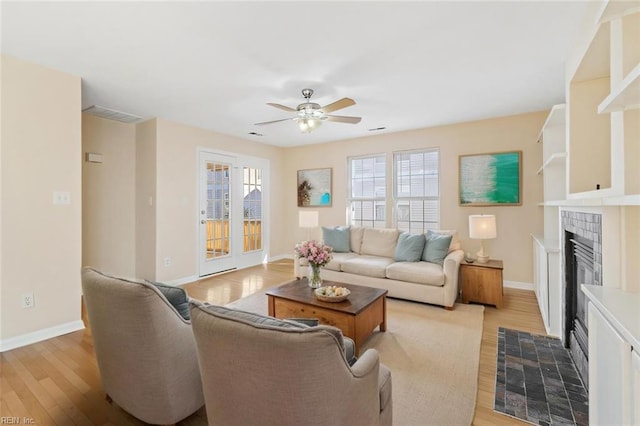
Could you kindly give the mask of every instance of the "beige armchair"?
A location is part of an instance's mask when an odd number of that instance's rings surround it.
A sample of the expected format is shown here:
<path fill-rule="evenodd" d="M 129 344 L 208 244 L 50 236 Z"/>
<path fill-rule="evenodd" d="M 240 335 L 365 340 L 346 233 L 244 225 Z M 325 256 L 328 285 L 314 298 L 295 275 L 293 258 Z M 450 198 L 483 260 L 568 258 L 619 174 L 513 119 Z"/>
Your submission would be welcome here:
<path fill-rule="evenodd" d="M 83 268 L 82 273 L 82 288 L 103 388 L 109 398 L 130 414 L 145 422 L 153 424 L 173 424 L 189 416 L 204 405 L 204 400 L 193 334 L 190 321 L 184 319 L 154 284 L 111 277 L 89 268 Z"/>
<path fill-rule="evenodd" d="M 191 303 L 191 313 L 203 384 L 209 425 L 332 425 L 392 425 L 391 374 L 379 361 L 377 350 L 369 349 L 350 367 L 345 357 L 341 332 L 337 328 L 326 326 L 304 327 L 291 322 L 216 306 Z"/>

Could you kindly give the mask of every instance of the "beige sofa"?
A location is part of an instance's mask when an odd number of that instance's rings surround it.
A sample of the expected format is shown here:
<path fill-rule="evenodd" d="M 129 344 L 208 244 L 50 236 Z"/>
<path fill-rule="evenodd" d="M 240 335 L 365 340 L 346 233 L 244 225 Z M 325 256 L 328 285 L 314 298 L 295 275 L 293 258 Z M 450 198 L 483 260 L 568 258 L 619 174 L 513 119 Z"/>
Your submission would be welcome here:
<path fill-rule="evenodd" d="M 349 284 L 362 285 L 389 290 L 388 296 L 443 306 L 448 309 L 452 309 L 459 294 L 458 275 L 460 264 L 465 254 L 460 246 L 456 231 L 447 230 L 433 231 L 437 233 L 453 235 L 442 265 L 425 261 L 409 262 L 399 262 L 394 260 L 400 231 L 396 229 L 381 229 L 350 227 L 349 252 L 334 253 L 334 258 L 322 271 L 322 279 Z M 304 259 L 297 259 L 294 263 L 294 272 L 296 277 L 301 278 L 307 275 L 307 267 Z"/>

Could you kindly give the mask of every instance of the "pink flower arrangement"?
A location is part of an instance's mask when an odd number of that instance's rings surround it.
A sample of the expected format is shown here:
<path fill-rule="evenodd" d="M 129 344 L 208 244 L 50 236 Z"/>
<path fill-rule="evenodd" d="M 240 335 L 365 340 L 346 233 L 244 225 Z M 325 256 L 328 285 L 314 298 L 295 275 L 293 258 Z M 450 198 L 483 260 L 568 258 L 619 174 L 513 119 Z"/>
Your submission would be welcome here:
<path fill-rule="evenodd" d="M 311 241 L 305 241 L 296 245 L 295 252 L 298 257 L 307 259 L 310 264 L 322 267 L 329 263 L 333 257 L 333 248 L 330 246 L 313 240 Z"/>

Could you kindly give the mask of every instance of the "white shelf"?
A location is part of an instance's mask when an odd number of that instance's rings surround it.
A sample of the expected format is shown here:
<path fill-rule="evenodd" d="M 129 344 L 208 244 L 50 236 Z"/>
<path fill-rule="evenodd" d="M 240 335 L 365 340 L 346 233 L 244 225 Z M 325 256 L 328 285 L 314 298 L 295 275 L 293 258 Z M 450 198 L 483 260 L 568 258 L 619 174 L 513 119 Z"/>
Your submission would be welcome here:
<path fill-rule="evenodd" d="M 537 174 L 542 174 L 544 169 L 550 165 L 553 162 L 557 160 L 564 159 L 568 156 L 566 152 L 558 152 L 553 154 L 542 164 L 542 166 L 538 169 Z"/>
<path fill-rule="evenodd" d="M 603 9 L 598 20 L 598 23 L 603 23 L 630 13 L 640 10 L 640 1 L 622 0 L 610 0 Z"/>
<path fill-rule="evenodd" d="M 618 87 L 610 93 L 598 107 L 598 113 L 609 113 L 618 111 L 622 111 L 626 109 L 635 109 L 640 108 L 640 64 L 637 64 L 631 71 L 622 81 Z"/>
<path fill-rule="evenodd" d="M 603 199 L 603 205 L 620 206 L 640 206 L 640 193 L 635 195 L 629 195 L 617 197 L 608 197 Z"/>
<path fill-rule="evenodd" d="M 558 239 L 554 239 L 544 238 L 544 236 L 531 234 L 533 239 L 537 242 L 543 247 L 544 247 L 545 251 L 551 253 L 560 252 L 560 242 Z"/>
<path fill-rule="evenodd" d="M 588 207 L 591 206 L 595 207 L 600 206 L 640 206 L 640 194 L 633 194 L 635 195 L 616 196 L 612 196 L 597 198 L 580 198 L 565 200 L 559 200 L 547 201 L 538 205 L 549 207 L 555 207 L 553 206 L 565 207 L 576 206 L 574 207 L 584 206 Z"/>
<path fill-rule="evenodd" d="M 565 125 L 566 119 L 566 104 L 557 104 L 552 107 L 542 128 L 538 136 L 537 142 L 541 142 L 543 139 L 543 133 L 545 129 L 556 126 L 561 125 Z"/>

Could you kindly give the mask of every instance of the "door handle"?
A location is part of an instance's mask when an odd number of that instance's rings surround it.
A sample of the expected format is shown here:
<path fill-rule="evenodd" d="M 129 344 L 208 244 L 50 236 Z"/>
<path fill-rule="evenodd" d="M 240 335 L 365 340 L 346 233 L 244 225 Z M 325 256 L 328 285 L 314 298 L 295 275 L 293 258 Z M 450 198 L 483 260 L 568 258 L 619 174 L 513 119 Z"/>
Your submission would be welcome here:
<path fill-rule="evenodd" d="M 207 221 L 203 219 L 202 221 L 201 219 L 201 224 L 205 224 L 206 222 Z"/>

